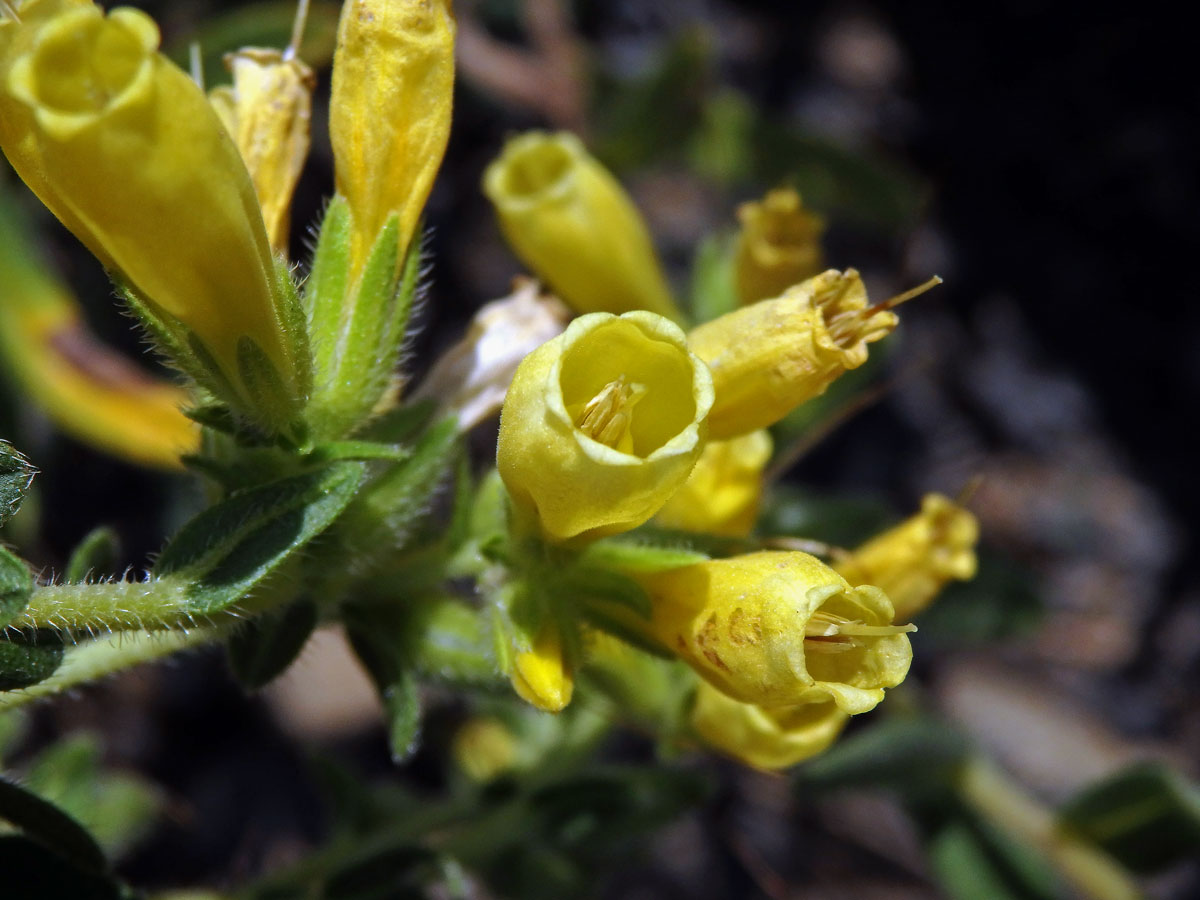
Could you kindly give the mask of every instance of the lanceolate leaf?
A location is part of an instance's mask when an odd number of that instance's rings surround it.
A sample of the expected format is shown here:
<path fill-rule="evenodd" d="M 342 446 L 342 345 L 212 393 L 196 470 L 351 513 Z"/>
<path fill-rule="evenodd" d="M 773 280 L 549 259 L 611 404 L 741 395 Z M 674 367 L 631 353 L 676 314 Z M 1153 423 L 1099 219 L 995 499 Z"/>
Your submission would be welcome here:
<path fill-rule="evenodd" d="M 238 492 L 192 519 L 165 549 L 153 573 L 160 578 L 171 574 L 189 581 L 188 593 L 191 610 L 198 615 L 217 613 L 241 599 L 294 552 L 326 529 L 343 511 L 355 495 L 365 471 L 361 462 L 339 462 L 330 466 Z"/>
<path fill-rule="evenodd" d="M 26 607 L 33 585 L 32 575 L 24 562 L 6 549 L 0 547 L 0 628 L 8 624 Z"/>
<path fill-rule="evenodd" d="M 0 818 L 7 821 L 33 840 L 54 852 L 84 871 L 98 874 L 107 871 L 107 864 L 101 849 L 87 831 L 72 818 L 33 793 L 0 776 Z M 0 877 L 9 877 L 6 871 Z"/>
<path fill-rule="evenodd" d="M 231 668 L 241 684 L 249 690 L 263 687 L 284 671 L 298 655 L 317 624 L 317 608 L 309 599 L 300 599 L 277 613 L 269 613 L 252 620 L 241 630 L 235 633 L 227 646 Z"/>
<path fill-rule="evenodd" d="M 6 441 L 0 440 L 0 525 L 16 513 L 37 470 L 27 460 Z"/>

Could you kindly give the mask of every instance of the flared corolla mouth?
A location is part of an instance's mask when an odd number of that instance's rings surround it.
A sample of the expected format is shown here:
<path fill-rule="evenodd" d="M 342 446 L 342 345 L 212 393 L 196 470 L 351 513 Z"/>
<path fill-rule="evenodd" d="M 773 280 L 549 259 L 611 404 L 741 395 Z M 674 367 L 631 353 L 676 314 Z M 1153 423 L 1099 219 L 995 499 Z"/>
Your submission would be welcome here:
<path fill-rule="evenodd" d="M 63 14 L 42 26 L 30 51 L 14 62 L 5 88 L 32 109 L 47 132 L 64 138 L 147 89 L 159 37 L 157 27 L 145 14 L 129 8 L 114 9 L 106 18 L 97 7 L 87 6 Z"/>
<path fill-rule="evenodd" d="M 533 132 L 510 141 L 502 155 L 489 169 L 485 177 L 485 187 L 489 195 L 497 204 L 532 205 L 563 195 L 570 189 L 571 175 L 575 168 L 582 149 L 573 135 Z"/>

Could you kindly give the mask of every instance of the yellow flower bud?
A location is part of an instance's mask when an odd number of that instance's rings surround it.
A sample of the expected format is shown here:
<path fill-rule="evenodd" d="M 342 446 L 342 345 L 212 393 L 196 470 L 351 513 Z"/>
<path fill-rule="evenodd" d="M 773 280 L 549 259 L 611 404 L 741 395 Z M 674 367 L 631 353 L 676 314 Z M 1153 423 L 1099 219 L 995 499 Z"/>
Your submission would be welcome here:
<path fill-rule="evenodd" d="M 531 132 L 509 140 L 502 153 L 486 170 L 482 186 L 495 207 L 501 229 L 517 256 L 565 302 L 580 313 L 601 311 L 615 313 L 646 309 L 680 322 L 681 316 L 674 303 L 644 221 L 623 188 L 607 170 L 587 152 L 578 138 L 568 133 Z"/>
<path fill-rule="evenodd" d="M 823 267 L 823 255 L 820 242 L 825 226 L 821 218 L 803 207 L 801 196 L 793 188 L 771 190 L 761 202 L 743 203 L 737 211 L 741 224 L 736 255 L 736 274 L 739 299 L 742 305 L 777 296 L 789 287 L 820 273 Z"/>
<path fill-rule="evenodd" d="M 978 523 L 974 515 L 943 495 L 929 494 L 923 498 L 921 510 L 915 515 L 864 544 L 845 557 L 835 561 L 834 568 L 852 584 L 872 583 L 886 592 L 894 604 L 897 618 L 907 620 L 925 608 L 951 579 L 968 580 L 974 577 L 977 567 L 975 548 L 979 535 Z"/>
<path fill-rule="evenodd" d="M 233 76 L 233 86 L 218 88 L 210 93 L 210 99 L 230 134 L 234 139 L 251 176 L 272 247 L 279 252 L 287 251 L 292 195 L 309 151 L 312 95 L 316 81 L 312 70 L 296 57 L 274 49 L 245 48 L 224 58 Z"/>
<path fill-rule="evenodd" d="M 887 336 L 895 327 L 899 318 L 887 309 L 867 308 L 866 291 L 856 270 L 849 269 L 842 273 L 833 269 L 793 287 L 777 299 L 760 301 L 692 329 L 688 339 L 691 349 L 711 367 L 716 398 L 710 418 L 710 437 L 716 441 L 773 425 L 799 405 L 823 393 L 838 376 L 863 364 L 868 356 L 867 344 Z"/>
<path fill-rule="evenodd" d="M 821 753 L 833 743 L 849 720 L 849 716 L 831 701 L 806 703 L 798 706 L 769 709 L 737 701 L 703 681 L 699 686 L 691 716 L 691 727 L 707 744 L 731 757 L 758 769 L 775 771 L 787 768 Z"/>
<path fill-rule="evenodd" d="M 503 722 L 493 717 L 477 717 L 467 721 L 457 732 L 453 740 L 452 751 L 455 759 L 461 769 L 474 781 L 485 782 L 513 769 L 517 761 L 517 741 L 513 734 Z"/>
<path fill-rule="evenodd" d="M 575 319 L 563 334 L 535 349 L 519 366 L 502 408 L 496 463 L 518 513 L 537 523 L 546 539 L 564 541 L 579 537 L 594 538 L 631 529 L 648 520 L 684 482 L 702 451 L 705 419 L 712 401 L 711 381 L 706 367 L 688 351 L 682 331 L 664 317 L 641 311 L 618 316 L 598 312 Z"/>
<path fill-rule="evenodd" d="M 883 699 L 884 689 L 899 684 L 907 674 L 912 654 L 907 634 L 913 626 L 892 626 L 892 606 L 882 591 L 872 586 L 853 587 L 824 563 L 802 552 L 765 551 L 652 573 L 630 573 L 650 595 L 653 609 L 652 619 L 627 622 L 684 660 L 704 679 L 735 700 L 771 709 L 832 700 L 846 714 L 866 713 Z"/>
<path fill-rule="evenodd" d="M 554 622 L 544 622 L 528 648 L 513 647 L 511 654 L 511 670 L 508 674 L 516 693 L 527 702 L 540 709 L 550 712 L 559 712 L 567 706 L 573 694 L 574 678 L 564 654 L 561 638 Z"/>
<path fill-rule="evenodd" d="M 399 217 L 399 261 L 404 258 L 444 154 L 450 128 L 453 94 L 455 25 L 450 0 L 347 0 L 340 18 L 331 85 L 330 136 L 334 154 L 337 192 L 347 199 L 353 219 L 351 238 L 351 284 L 360 272 L 379 233 L 393 213 Z"/>
<path fill-rule="evenodd" d="M 283 303 L 255 192 L 241 158 L 199 87 L 156 51 L 160 35 L 153 21 L 141 11 L 118 7 L 106 17 L 98 7 L 60 2 L 23 5 L 21 22 L 0 25 L 0 146 L 23 180 L 102 262 L 139 293 L 183 346 L 193 334 L 232 386 L 241 383 L 239 357 L 258 349 L 296 399 L 304 394 L 301 366 L 283 332 Z"/>
<path fill-rule="evenodd" d="M 41 407 L 63 431 L 115 455 L 138 464 L 171 469 L 181 468 L 180 455 L 198 450 L 200 428 L 179 410 L 191 402 L 188 393 L 175 385 L 150 377 L 94 340 L 89 333 L 74 298 L 40 266 L 17 225 L 10 220 L 10 210 L 0 196 L 0 271 L 5 275 L 0 291 L 0 358 L 23 393 Z"/>
<path fill-rule="evenodd" d="M 655 517 L 655 522 L 663 527 L 732 537 L 744 537 L 750 533 L 758 516 L 763 490 L 763 470 L 771 456 L 772 442 L 768 431 L 760 430 L 727 440 L 708 442 L 692 473 L 681 489 L 675 493 Z"/>

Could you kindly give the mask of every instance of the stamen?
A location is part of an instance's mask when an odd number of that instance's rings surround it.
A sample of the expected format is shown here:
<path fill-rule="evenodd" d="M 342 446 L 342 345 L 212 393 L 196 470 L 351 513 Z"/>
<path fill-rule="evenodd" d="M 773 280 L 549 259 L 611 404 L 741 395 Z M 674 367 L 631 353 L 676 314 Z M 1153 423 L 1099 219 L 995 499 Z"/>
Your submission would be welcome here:
<path fill-rule="evenodd" d="M 843 313 L 832 317 L 827 324 L 828 332 L 838 344 L 845 344 L 856 335 L 861 325 L 879 313 L 889 311 L 900 305 L 913 299 L 943 283 L 943 279 L 939 275 L 935 275 L 923 283 L 891 298 L 866 308 Z"/>
<path fill-rule="evenodd" d="M 205 82 L 201 48 L 199 41 L 191 41 L 188 48 L 189 54 L 189 73 L 194 83 L 199 87 L 201 91 L 205 91 Z"/>
<path fill-rule="evenodd" d="M 631 433 L 633 408 L 647 392 L 642 384 L 627 383 L 623 374 L 618 379 L 607 384 L 575 414 L 575 424 L 585 435 L 611 448 L 628 453 L 632 448 L 632 438 Z"/>
<path fill-rule="evenodd" d="M 805 628 L 805 641 L 806 649 L 821 652 L 841 652 L 863 646 L 863 642 L 858 638 L 873 638 L 914 632 L 918 629 L 913 624 L 897 625 L 867 625 L 858 620 L 851 620 L 838 615 L 819 610 L 810 617 Z"/>
<path fill-rule="evenodd" d="M 15 7 L 11 5 L 7 0 L 0 0 L 0 18 L 6 17 L 19 24 L 21 20 L 16 11 Z"/>
<path fill-rule="evenodd" d="M 282 59 L 286 62 L 296 57 L 300 50 L 309 11 L 309 0 L 299 0 L 289 43 L 283 52 Z"/>

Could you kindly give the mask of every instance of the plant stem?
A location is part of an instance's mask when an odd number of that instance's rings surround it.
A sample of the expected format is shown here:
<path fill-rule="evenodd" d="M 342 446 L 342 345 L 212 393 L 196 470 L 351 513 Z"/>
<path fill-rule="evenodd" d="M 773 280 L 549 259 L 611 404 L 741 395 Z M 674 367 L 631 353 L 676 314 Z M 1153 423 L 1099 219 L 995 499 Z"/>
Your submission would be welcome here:
<path fill-rule="evenodd" d="M 117 631 L 138 631 L 189 627 L 199 624 L 198 618 L 190 609 L 186 592 L 187 582 L 166 577 L 143 582 L 114 581 L 89 584 L 59 584 L 36 586 L 24 612 L 10 623 L 10 627 L 20 629 L 42 628 L 88 634 Z"/>
<path fill-rule="evenodd" d="M 1016 786 L 993 763 L 974 757 L 963 766 L 958 788 L 963 799 L 985 817 L 1015 837 L 1041 852 L 1082 895 L 1097 900 L 1138 900 L 1143 894 L 1124 868 L 1095 845 L 1075 837 L 1059 827 L 1053 812 Z"/>
<path fill-rule="evenodd" d="M 192 647 L 217 640 L 225 635 L 231 626 L 225 625 L 191 629 L 187 631 L 147 632 L 129 632 L 90 640 L 68 650 L 61 666 L 48 678 L 24 689 L 0 693 L 0 713 L 61 692 L 97 678 Z"/>

